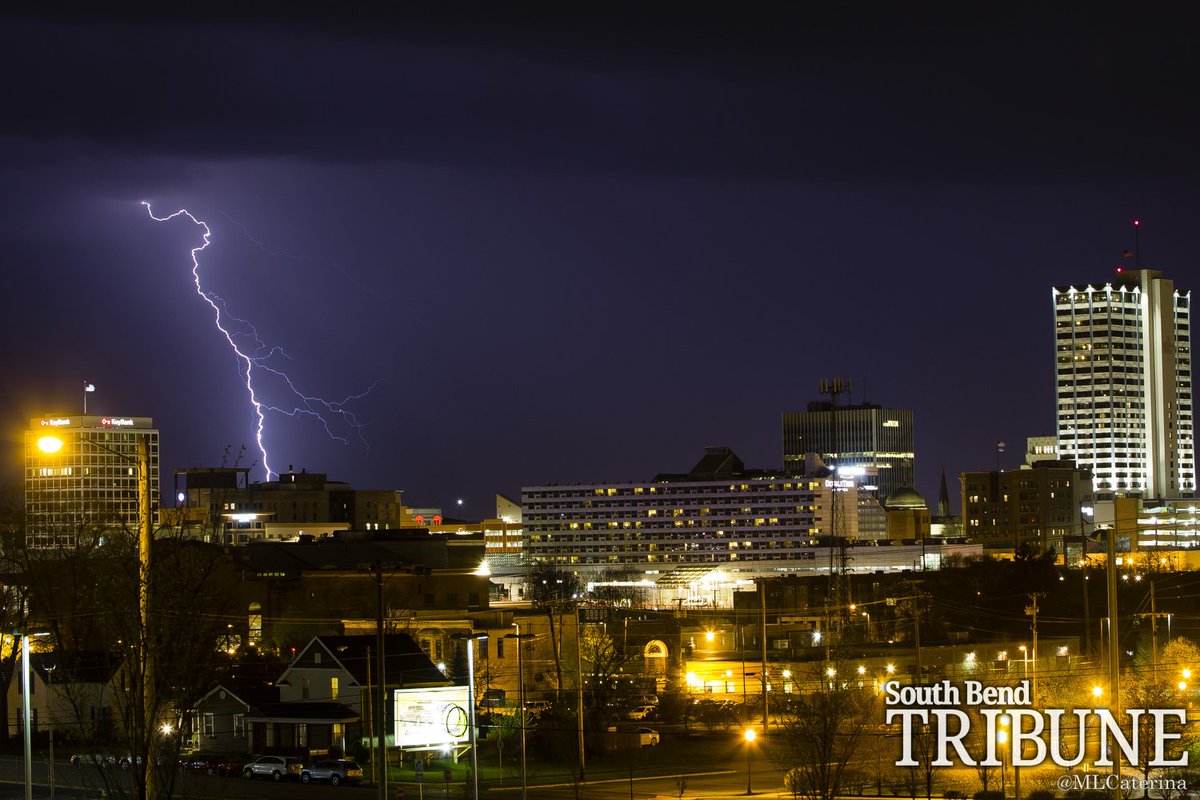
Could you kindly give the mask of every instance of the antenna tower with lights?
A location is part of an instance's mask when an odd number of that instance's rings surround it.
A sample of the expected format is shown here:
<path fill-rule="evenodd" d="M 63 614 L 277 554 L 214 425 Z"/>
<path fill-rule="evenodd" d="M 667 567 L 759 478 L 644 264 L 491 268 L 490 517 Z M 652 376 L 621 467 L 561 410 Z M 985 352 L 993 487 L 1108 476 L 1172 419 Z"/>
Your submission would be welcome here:
<path fill-rule="evenodd" d="M 851 380 L 841 378 L 821 378 L 819 392 L 830 397 L 831 450 L 834 462 L 831 485 L 830 516 L 830 543 L 829 584 L 826 603 L 826 629 L 837 631 L 839 644 L 846 629 L 850 600 L 848 538 L 846 531 L 842 492 L 839 487 L 838 463 L 841 459 L 837 420 L 838 396 L 852 391 Z M 835 542 L 837 555 L 835 561 Z"/>

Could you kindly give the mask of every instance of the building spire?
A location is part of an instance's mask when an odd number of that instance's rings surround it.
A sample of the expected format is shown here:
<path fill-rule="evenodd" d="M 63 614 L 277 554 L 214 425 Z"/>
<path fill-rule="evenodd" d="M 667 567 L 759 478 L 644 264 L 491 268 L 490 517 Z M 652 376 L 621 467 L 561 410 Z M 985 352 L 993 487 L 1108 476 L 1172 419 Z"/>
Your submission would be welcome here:
<path fill-rule="evenodd" d="M 944 466 L 943 465 L 941 476 L 940 490 L 938 504 L 938 516 L 944 519 L 950 516 L 950 506 L 949 497 Z"/>

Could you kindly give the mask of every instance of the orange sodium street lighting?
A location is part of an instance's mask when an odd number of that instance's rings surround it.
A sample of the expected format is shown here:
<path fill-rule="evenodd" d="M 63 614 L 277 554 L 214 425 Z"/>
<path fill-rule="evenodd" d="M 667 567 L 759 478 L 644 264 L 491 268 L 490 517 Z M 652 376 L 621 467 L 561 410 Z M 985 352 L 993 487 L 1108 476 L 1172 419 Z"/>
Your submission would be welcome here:
<path fill-rule="evenodd" d="M 37 441 L 37 446 L 43 453 L 52 454 L 59 452 L 62 448 L 64 443 L 62 439 L 56 436 L 48 435 L 40 437 Z"/>

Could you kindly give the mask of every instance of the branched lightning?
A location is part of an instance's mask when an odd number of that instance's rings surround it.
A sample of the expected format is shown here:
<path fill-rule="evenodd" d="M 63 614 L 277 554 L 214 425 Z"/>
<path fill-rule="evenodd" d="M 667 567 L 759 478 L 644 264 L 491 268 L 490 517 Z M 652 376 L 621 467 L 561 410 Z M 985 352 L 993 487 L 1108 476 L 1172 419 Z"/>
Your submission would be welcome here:
<path fill-rule="evenodd" d="M 155 215 L 149 202 L 141 201 L 150 218 L 158 222 L 167 222 L 179 217 L 185 217 L 203 230 L 202 244 L 191 249 L 193 283 L 197 293 L 213 310 L 215 326 L 235 354 L 256 422 L 255 437 L 268 481 L 277 474 L 270 466 L 264 435 L 267 411 L 291 417 L 311 417 L 320 422 L 329 437 L 344 444 L 350 443 L 347 438 L 336 433 L 331 426 L 330 417 L 339 417 L 369 447 L 363 433 L 365 425 L 349 406 L 370 394 L 376 384 L 359 393 L 349 395 L 340 400 L 328 400 L 317 396 L 305 394 L 285 371 L 269 363 L 276 357 L 292 360 L 283 347 L 267 345 L 252 322 L 231 314 L 223 297 L 202 288 L 199 254 L 211 245 L 211 228 L 184 208 L 164 217 Z M 256 372 L 267 373 L 280 379 L 294 397 L 291 409 L 262 400 L 254 381 Z"/>

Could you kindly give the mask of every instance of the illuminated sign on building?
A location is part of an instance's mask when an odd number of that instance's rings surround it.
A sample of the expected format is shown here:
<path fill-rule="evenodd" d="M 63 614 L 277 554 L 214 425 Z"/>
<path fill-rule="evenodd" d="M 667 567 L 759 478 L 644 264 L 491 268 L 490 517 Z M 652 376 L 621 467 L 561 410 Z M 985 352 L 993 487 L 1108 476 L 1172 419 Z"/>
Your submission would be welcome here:
<path fill-rule="evenodd" d="M 421 746 L 444 746 L 469 741 L 468 686 L 452 686 L 431 688 L 394 691 L 393 698 L 395 723 L 394 728 L 395 744 L 400 747 Z"/>
<path fill-rule="evenodd" d="M 134 425 L 134 421 L 129 418 L 101 418 L 100 422 L 102 426 L 109 427 L 131 427 Z"/>
<path fill-rule="evenodd" d="M 53 419 L 42 419 L 40 422 L 41 426 L 46 427 L 63 427 L 72 425 L 70 418 L 55 418 Z"/>

